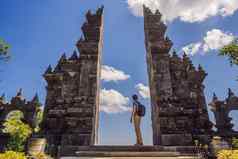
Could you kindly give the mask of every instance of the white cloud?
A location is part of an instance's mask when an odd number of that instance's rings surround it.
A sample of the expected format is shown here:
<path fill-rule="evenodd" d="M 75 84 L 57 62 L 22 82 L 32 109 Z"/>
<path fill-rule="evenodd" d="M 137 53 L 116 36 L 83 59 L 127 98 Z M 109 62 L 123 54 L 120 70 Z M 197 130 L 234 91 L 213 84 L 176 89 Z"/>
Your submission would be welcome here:
<path fill-rule="evenodd" d="M 100 111 L 102 111 L 109 114 L 118 113 L 126 112 L 131 111 L 131 107 L 129 107 L 129 98 L 124 96 L 119 92 L 115 90 L 111 89 L 110 90 L 102 89 L 100 93 Z"/>
<path fill-rule="evenodd" d="M 130 75 L 125 74 L 123 71 L 115 69 L 115 68 L 110 66 L 104 65 L 102 67 L 101 74 L 101 78 L 102 80 L 107 82 L 112 81 L 117 82 L 115 81 L 120 81 L 129 79 L 130 77 Z"/>
<path fill-rule="evenodd" d="M 227 16 L 234 14 L 234 13 L 238 8 L 238 0 L 127 0 L 129 7 L 133 14 L 137 16 L 141 16 L 143 15 L 143 11 L 142 6 L 143 4 L 150 8 L 152 11 L 159 10 L 167 21 L 171 21 L 178 18 L 183 21 L 188 22 L 200 22 L 205 20 L 210 17 L 219 15 L 224 17 Z"/>
<path fill-rule="evenodd" d="M 203 38 L 204 42 L 203 49 L 206 53 L 207 52 L 211 50 L 215 50 L 220 49 L 226 45 L 230 44 L 235 38 L 231 33 L 225 33 L 220 30 L 216 29 L 214 29 L 212 30 L 207 32 L 206 37 Z"/>
<path fill-rule="evenodd" d="M 202 44 L 199 42 L 197 43 L 192 43 L 182 48 L 183 51 L 188 55 L 192 55 L 192 56 L 196 54 L 199 50 Z"/>
<path fill-rule="evenodd" d="M 151 98 L 150 97 L 150 92 L 149 87 L 144 85 L 145 84 L 140 83 L 135 86 L 135 87 L 140 95 L 145 99 Z"/>
<path fill-rule="evenodd" d="M 214 29 L 207 32 L 206 35 L 201 42 L 193 43 L 190 44 L 182 48 L 182 49 L 185 53 L 189 55 L 193 55 L 197 54 L 199 50 L 201 50 L 206 53 L 213 50 L 218 50 L 225 46 L 226 45 L 230 44 L 234 39 L 235 41 L 235 36 L 231 33 L 226 33 L 218 29 Z"/>

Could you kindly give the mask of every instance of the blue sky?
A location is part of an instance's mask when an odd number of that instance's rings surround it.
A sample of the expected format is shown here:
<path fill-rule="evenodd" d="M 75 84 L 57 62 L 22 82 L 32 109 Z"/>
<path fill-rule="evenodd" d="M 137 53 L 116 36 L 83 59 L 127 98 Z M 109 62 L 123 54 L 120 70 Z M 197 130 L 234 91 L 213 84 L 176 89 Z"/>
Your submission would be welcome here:
<path fill-rule="evenodd" d="M 76 41 L 80 38 L 81 32 L 81 25 L 85 20 L 84 15 L 88 9 L 95 9 L 103 4 L 105 6 L 103 64 L 122 71 L 131 77 L 126 80 L 122 80 L 115 82 L 102 82 L 102 88 L 108 90 L 112 89 L 118 91 L 125 97 L 129 97 L 137 91 L 135 86 L 140 83 L 148 86 L 146 67 L 143 26 L 143 18 L 134 15 L 128 5 L 126 0 L 99 0 L 95 1 L 75 0 L 37 0 L 33 1 L 15 0 L 2 0 L 0 8 L 0 37 L 12 46 L 10 50 L 12 58 L 8 63 L 1 63 L 0 67 L 5 71 L 0 73 L 2 82 L 0 84 L 0 94 L 5 92 L 8 100 L 15 95 L 18 88 L 23 88 L 24 96 L 30 100 L 36 92 L 39 94 L 41 102 L 44 103 L 46 93 L 45 89 L 46 83 L 43 78 L 42 75 L 49 64 L 55 65 L 60 56 L 65 52 L 69 57 L 75 48 Z M 219 16 L 214 15 L 200 21 L 191 23 L 180 18 L 172 19 L 168 24 L 168 34 L 174 43 L 174 49 L 179 51 L 185 46 L 191 43 L 204 43 L 202 39 L 206 36 L 208 31 L 215 29 L 219 29 L 225 34 L 232 36 L 238 35 L 237 24 L 238 26 L 238 12 L 234 12 L 228 16 Z M 208 104 L 211 101 L 212 93 L 216 92 L 218 97 L 224 99 L 227 93 L 227 88 L 232 88 L 235 93 L 238 94 L 237 88 L 238 88 L 237 78 L 238 68 L 235 66 L 231 68 L 227 58 L 217 56 L 217 49 L 211 49 L 202 55 L 203 45 L 191 58 L 196 67 L 200 63 L 209 74 L 204 83 L 206 87 L 205 92 Z M 100 144 L 133 144 L 135 140 L 133 129 L 129 123 L 130 113 L 128 112 L 110 114 L 102 112 L 100 115 Z M 150 108 L 148 99 L 141 99 L 147 107 L 147 115 L 143 121 L 142 127 L 144 140 L 146 144 L 152 144 L 152 139 L 150 113 Z M 232 113 L 237 123 L 238 120 L 237 114 Z"/>

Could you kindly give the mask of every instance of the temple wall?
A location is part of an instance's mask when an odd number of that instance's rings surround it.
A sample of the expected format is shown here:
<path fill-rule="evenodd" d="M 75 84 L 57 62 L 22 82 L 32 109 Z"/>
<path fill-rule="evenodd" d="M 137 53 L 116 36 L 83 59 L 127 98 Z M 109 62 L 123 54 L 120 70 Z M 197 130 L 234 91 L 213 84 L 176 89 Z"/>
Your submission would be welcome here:
<path fill-rule="evenodd" d="M 66 146 L 78 146 L 93 145 L 97 143 L 98 129 L 99 103 L 100 78 L 101 66 L 101 60 L 103 29 L 103 8 L 99 8 L 94 15 L 90 10 L 86 15 L 86 22 L 82 25 L 83 36 L 76 44 L 79 54 L 75 51 L 69 59 L 63 54 L 54 70 L 50 66 L 45 73 L 44 76 L 47 82 L 47 91 L 46 104 L 42 128 L 43 132 L 47 139 L 51 152 L 56 153 L 58 145 L 62 148 Z"/>
<path fill-rule="evenodd" d="M 176 51 L 170 56 L 170 50 L 172 46 L 172 42 L 170 40 L 165 34 L 167 27 L 162 21 L 162 16 L 157 10 L 154 14 L 149 8 L 144 7 L 144 20 L 145 42 L 149 81 L 151 96 L 152 118 L 153 140 L 154 145 L 179 146 L 179 145 L 184 146 L 192 145 L 193 140 L 196 136 L 200 137 L 203 136 L 207 137 L 211 130 L 212 125 L 209 120 L 206 105 L 206 103 L 203 90 L 204 90 L 203 81 L 207 75 L 200 65 L 197 70 L 189 59 L 185 54 L 182 58 L 177 56 Z"/>

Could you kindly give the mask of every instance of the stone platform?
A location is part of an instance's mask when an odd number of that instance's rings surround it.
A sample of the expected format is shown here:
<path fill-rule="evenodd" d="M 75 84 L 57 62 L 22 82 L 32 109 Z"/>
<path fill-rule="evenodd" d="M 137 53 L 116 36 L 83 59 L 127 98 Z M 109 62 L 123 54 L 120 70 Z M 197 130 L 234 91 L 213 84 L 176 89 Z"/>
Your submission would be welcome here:
<path fill-rule="evenodd" d="M 68 146 L 66 147 L 61 147 L 58 156 L 60 156 L 60 159 L 85 159 L 108 158 L 113 159 L 134 158 L 143 159 L 147 158 L 160 159 L 202 159 L 197 152 L 195 148 L 196 147 L 182 146 L 177 147 L 169 146 Z"/>

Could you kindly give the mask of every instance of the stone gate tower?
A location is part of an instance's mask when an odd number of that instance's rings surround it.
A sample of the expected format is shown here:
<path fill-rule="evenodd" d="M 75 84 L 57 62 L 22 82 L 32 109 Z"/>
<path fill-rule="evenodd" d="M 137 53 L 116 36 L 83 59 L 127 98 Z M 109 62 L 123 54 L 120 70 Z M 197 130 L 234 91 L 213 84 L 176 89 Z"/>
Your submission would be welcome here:
<path fill-rule="evenodd" d="M 152 113 L 153 140 L 154 145 L 160 145 L 177 146 L 182 145 L 186 146 L 191 144 L 194 137 L 201 139 L 207 138 L 210 133 L 212 125 L 209 120 L 206 104 L 204 93 L 204 88 L 203 81 L 207 75 L 200 65 L 196 70 L 189 58 L 184 54 L 183 59 L 177 56 L 175 51 L 172 56 L 169 54 L 172 44 L 168 37 L 165 37 L 165 33 L 167 28 L 161 19 L 161 15 L 158 10 L 154 13 L 148 8 L 144 7 L 144 21 L 145 41 L 147 56 L 147 62 L 151 97 Z"/>
<path fill-rule="evenodd" d="M 80 53 L 79 57 L 76 50 L 70 58 L 67 58 L 64 53 L 60 59 L 56 67 L 53 70 L 50 65 L 44 75 L 47 82 L 47 95 L 46 99 L 44 117 L 42 126 L 43 132 L 47 139 L 49 147 L 52 151 L 56 151 L 58 146 L 71 146 L 94 145 L 97 141 L 99 109 L 100 72 L 101 68 L 101 56 L 103 41 L 103 7 L 97 10 L 94 15 L 90 10 L 86 15 L 86 21 L 82 27 L 83 35 L 76 45 Z"/>

